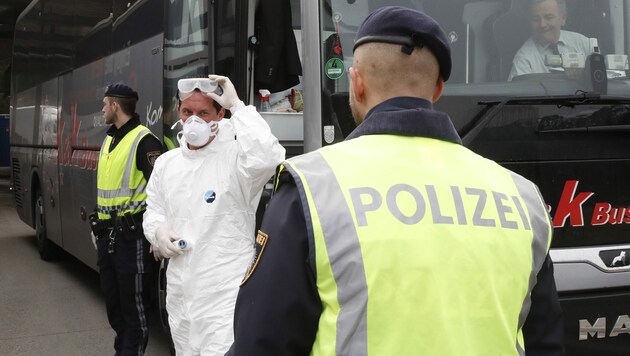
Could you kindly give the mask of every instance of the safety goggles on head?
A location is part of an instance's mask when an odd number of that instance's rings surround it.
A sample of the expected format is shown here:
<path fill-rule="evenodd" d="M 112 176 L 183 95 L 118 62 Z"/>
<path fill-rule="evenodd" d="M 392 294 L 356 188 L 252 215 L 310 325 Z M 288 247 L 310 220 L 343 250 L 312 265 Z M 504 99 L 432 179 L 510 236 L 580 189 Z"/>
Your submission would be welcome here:
<path fill-rule="evenodd" d="M 191 96 L 195 89 L 198 89 L 205 94 L 210 93 L 215 93 L 221 95 L 223 91 L 216 81 L 213 81 L 207 78 L 187 78 L 185 79 L 180 79 L 177 84 L 179 95 L 179 100 L 185 100 Z"/>

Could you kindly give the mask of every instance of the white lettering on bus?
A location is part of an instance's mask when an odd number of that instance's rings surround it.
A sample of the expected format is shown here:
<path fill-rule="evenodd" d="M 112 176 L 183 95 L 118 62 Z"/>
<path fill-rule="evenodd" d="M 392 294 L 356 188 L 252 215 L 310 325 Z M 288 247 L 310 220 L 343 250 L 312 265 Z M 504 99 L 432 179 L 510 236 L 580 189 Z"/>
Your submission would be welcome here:
<path fill-rule="evenodd" d="M 579 329 L 578 340 L 582 341 L 587 340 L 591 337 L 600 339 L 606 337 L 606 317 L 600 317 L 592 324 L 586 319 L 579 319 Z M 626 334 L 630 335 L 630 316 L 626 315 L 619 315 L 608 336 L 609 337 L 616 337 L 622 334 Z"/>
<path fill-rule="evenodd" d="M 161 117 L 162 117 L 162 113 L 163 109 L 161 105 L 157 109 L 153 110 L 153 102 L 151 101 L 147 107 L 146 112 L 147 127 L 148 126 L 152 126 L 158 123 Z"/>

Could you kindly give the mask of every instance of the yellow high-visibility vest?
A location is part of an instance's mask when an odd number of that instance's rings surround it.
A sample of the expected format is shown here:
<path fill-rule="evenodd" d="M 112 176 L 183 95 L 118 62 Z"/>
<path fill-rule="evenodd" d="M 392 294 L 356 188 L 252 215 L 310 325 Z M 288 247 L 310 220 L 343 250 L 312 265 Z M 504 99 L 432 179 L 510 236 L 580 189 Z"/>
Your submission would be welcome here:
<path fill-rule="evenodd" d="M 316 284 L 323 307 L 312 355 L 524 355 L 522 328 L 529 310 L 531 291 L 550 247 L 552 232 L 549 217 L 537 188 L 533 183 L 458 144 L 429 138 L 386 135 L 366 135 L 293 158 L 283 163 L 281 170 L 288 170 L 294 178 L 303 200 L 308 233 L 315 251 Z"/>
<path fill-rule="evenodd" d="M 163 137 L 163 141 L 165 145 L 167 150 L 169 150 L 174 149 L 178 147 L 174 142 L 169 136 L 164 135 Z"/>
<path fill-rule="evenodd" d="M 142 171 L 138 170 L 136 164 L 136 153 L 140 140 L 145 136 L 152 133 L 144 125 L 140 125 L 128 132 L 111 152 L 108 151 L 112 141 L 112 135 L 106 137 L 100 151 L 97 174 L 97 208 L 99 219 L 110 219 L 114 210 L 117 216 L 121 216 L 128 212 L 134 214 L 144 211 L 146 207 L 146 186 L 147 182 Z"/>

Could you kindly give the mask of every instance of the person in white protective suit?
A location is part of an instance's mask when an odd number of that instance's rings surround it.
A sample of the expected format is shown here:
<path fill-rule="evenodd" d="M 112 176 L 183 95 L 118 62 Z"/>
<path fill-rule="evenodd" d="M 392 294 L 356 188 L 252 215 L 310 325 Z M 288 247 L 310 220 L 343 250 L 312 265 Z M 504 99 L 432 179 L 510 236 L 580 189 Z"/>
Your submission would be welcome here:
<path fill-rule="evenodd" d="M 285 158 L 285 150 L 271 132 L 269 126 L 253 106 L 246 106 L 239 98 L 231 81 L 226 77 L 211 75 L 207 78 L 182 79 L 178 82 L 179 114 L 183 127 L 183 135 L 179 136 L 180 147 L 169 151 L 158 158 L 147 186 L 147 207 L 143 223 L 144 231 L 156 254 L 170 259 L 167 271 L 167 289 L 166 304 L 172 336 L 177 355 L 224 355 L 233 341 L 233 314 L 238 289 L 254 253 L 255 215 L 264 185 L 273 176 L 275 168 Z M 231 119 L 222 120 L 226 107 L 233 113 Z"/>

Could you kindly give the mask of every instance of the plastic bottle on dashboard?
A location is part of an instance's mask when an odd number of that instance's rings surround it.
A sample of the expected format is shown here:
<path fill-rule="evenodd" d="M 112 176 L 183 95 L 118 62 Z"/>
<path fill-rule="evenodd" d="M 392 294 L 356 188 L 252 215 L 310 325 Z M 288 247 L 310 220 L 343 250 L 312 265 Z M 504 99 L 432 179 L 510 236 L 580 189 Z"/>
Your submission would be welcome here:
<path fill-rule="evenodd" d="M 259 112 L 272 112 L 269 100 L 269 97 L 271 93 L 267 90 L 265 89 L 261 89 L 260 88 L 259 93 L 261 96 L 261 100 Z"/>

